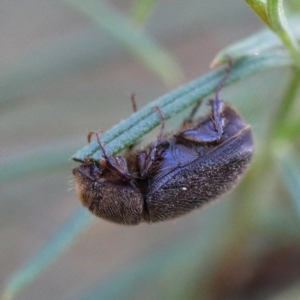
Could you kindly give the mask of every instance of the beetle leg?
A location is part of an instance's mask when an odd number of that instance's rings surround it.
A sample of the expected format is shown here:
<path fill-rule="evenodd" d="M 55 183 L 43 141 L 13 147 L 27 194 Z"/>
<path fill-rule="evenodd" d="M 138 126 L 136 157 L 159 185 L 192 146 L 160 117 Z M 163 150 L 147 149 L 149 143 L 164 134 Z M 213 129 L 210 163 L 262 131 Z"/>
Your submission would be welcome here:
<path fill-rule="evenodd" d="M 163 113 L 160 109 L 159 107 L 155 106 L 154 109 L 156 109 L 159 113 L 161 117 L 161 126 L 160 131 L 155 142 L 150 144 L 148 152 L 143 151 L 139 153 L 138 157 L 138 161 L 140 173 L 142 179 L 146 178 L 150 171 L 152 165 L 155 160 L 157 146 L 161 140 L 164 131 L 165 123 L 165 118 Z"/>
<path fill-rule="evenodd" d="M 224 118 L 221 116 L 222 112 L 223 105 L 223 101 L 217 100 L 210 100 L 210 104 L 212 109 L 211 118 L 213 123 L 214 129 L 208 126 L 204 126 L 201 122 L 198 127 L 193 128 L 184 130 L 175 136 L 178 140 L 185 141 L 193 143 L 202 144 L 206 144 L 218 142 L 221 138 L 223 133 L 224 122 Z"/>
<path fill-rule="evenodd" d="M 226 70 L 225 74 L 223 78 L 219 83 L 216 89 L 215 94 L 215 99 L 208 100 L 210 104 L 212 110 L 211 114 L 211 118 L 214 125 L 214 129 L 206 125 L 201 122 L 198 126 L 192 120 L 197 110 L 201 103 L 201 101 L 198 102 L 192 111 L 188 119 L 183 123 L 182 128 L 193 127 L 192 129 L 187 129 L 182 131 L 175 136 L 178 140 L 192 142 L 199 144 L 207 144 L 219 142 L 221 138 L 223 133 L 224 123 L 224 117 L 222 117 L 222 113 L 224 104 L 222 100 L 219 100 L 219 94 L 227 79 L 230 73 L 232 66 L 232 61 L 230 56 L 228 56 L 228 66 Z"/>
<path fill-rule="evenodd" d="M 160 115 L 161 119 L 161 126 L 159 134 L 157 138 L 155 148 L 157 145 L 160 141 L 162 137 L 164 131 L 165 123 L 165 118 L 163 113 L 159 107 L 157 106 L 155 106 L 154 109 L 158 111 Z"/>
<path fill-rule="evenodd" d="M 137 112 L 137 105 L 135 99 L 135 95 L 136 94 L 132 93 L 130 98 L 131 100 L 133 112 Z"/>
<path fill-rule="evenodd" d="M 228 64 L 227 68 L 225 72 L 225 74 L 222 79 L 219 83 L 217 87 L 215 92 L 215 96 L 216 100 L 219 100 L 219 94 L 224 85 L 228 78 L 232 68 L 232 59 L 230 55 L 226 55 Z"/>
<path fill-rule="evenodd" d="M 132 176 L 129 171 L 125 157 L 119 156 L 113 156 L 107 153 L 107 152 L 103 143 L 100 138 L 100 136 L 98 132 L 90 132 L 88 135 L 89 140 L 93 134 L 95 134 L 100 148 L 103 152 L 106 164 L 106 168 L 111 170 L 111 171 L 115 172 L 125 181 L 130 181 L 132 180 Z"/>
<path fill-rule="evenodd" d="M 92 176 L 83 171 L 81 168 L 76 169 L 83 175 L 93 181 L 95 181 L 95 178 Z"/>
<path fill-rule="evenodd" d="M 190 114 L 183 122 L 181 126 L 181 128 L 185 128 L 192 125 L 193 123 L 193 118 L 194 118 L 197 111 L 202 103 L 202 99 L 200 100 L 199 100 L 193 108 Z"/>
<path fill-rule="evenodd" d="M 133 113 L 137 112 L 137 104 L 135 99 L 135 95 L 136 94 L 132 93 L 130 98 L 131 100 L 132 107 Z M 128 147 L 125 152 L 125 156 L 126 155 L 131 152 L 134 147 L 136 146 L 137 142 L 135 142 L 130 145 Z"/>

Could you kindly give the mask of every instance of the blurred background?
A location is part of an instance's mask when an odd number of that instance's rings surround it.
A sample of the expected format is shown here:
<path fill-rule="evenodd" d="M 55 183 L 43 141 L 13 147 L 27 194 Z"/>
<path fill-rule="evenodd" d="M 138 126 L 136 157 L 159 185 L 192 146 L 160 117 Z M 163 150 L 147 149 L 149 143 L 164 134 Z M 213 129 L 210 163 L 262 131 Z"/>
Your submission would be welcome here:
<path fill-rule="evenodd" d="M 212 205 L 176 220 L 154 225 L 142 224 L 136 227 L 119 226 L 91 216 L 80 206 L 72 181 L 72 169 L 78 165 L 69 158 L 79 149 L 87 144 L 86 135 L 91 130 L 106 130 L 131 114 L 130 94 L 135 93 L 139 108 L 174 88 L 202 75 L 209 70 L 209 64 L 220 49 L 261 29 L 264 25 L 245 2 L 237 0 L 183 1 L 176 0 L 144 1 L 149 10 L 140 24 L 137 12 L 138 1 L 118 0 L 101 3 L 117 14 L 122 28 L 122 17 L 141 29 L 169 58 L 175 71 L 165 76 L 153 71 L 116 33 L 109 23 L 109 15 L 105 24 L 100 25 L 75 4 L 81 1 L 44 1 L 25 0 L 21 1 L 0 1 L 0 102 L 1 108 L 0 129 L 0 186 L 1 199 L 0 222 L 0 287 L 2 291 L 14 276 L 18 275 L 30 259 L 41 272 L 25 275 L 29 284 L 24 286 L 14 298 L 21 300 L 44 299 L 249 299 L 300 299 L 300 219 L 288 194 L 281 185 L 277 169 L 267 172 L 262 180 L 255 180 L 259 173 L 250 171 L 239 187 Z M 222 98 L 234 105 L 253 128 L 257 157 L 268 132 L 268 127 L 288 81 L 291 72 L 287 67 L 258 74 L 222 90 Z M 51 240 L 79 219 L 86 218 L 70 236 L 72 242 L 61 255 L 51 257 Z M 38 265 L 38 253 L 45 245 L 49 252 L 51 264 Z M 167 122 L 167 130 L 175 129 L 189 112 L 189 110 Z M 148 142 L 155 137 L 157 129 L 144 139 Z M 4 299 L 11 299 L 7 293 Z"/>

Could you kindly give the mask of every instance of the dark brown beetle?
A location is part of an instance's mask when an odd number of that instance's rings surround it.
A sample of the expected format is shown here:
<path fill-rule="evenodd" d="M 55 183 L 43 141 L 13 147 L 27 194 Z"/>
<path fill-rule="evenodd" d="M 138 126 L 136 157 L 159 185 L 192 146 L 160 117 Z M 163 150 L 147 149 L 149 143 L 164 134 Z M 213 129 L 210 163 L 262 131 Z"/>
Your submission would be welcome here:
<path fill-rule="evenodd" d="M 164 124 L 163 114 L 158 110 L 162 116 L 162 127 L 156 142 L 150 144 L 143 150 L 128 149 L 123 156 L 112 156 L 107 153 L 97 133 L 96 135 L 100 146 L 104 153 L 104 157 L 99 163 L 88 159 L 80 167 L 73 170 L 76 182 L 77 193 L 83 205 L 89 208 L 92 213 L 107 220 L 121 224 L 130 225 L 136 225 L 143 221 L 151 223 L 173 219 L 200 207 L 223 194 L 232 188 L 247 169 L 253 153 L 253 141 L 250 127 L 231 106 L 218 99 L 218 94 L 223 83 L 222 82 L 216 92 L 216 99 L 209 101 L 211 112 L 205 116 L 193 120 L 193 116 L 198 106 L 193 111 L 189 119 L 184 122 L 176 134 L 163 134 Z"/>

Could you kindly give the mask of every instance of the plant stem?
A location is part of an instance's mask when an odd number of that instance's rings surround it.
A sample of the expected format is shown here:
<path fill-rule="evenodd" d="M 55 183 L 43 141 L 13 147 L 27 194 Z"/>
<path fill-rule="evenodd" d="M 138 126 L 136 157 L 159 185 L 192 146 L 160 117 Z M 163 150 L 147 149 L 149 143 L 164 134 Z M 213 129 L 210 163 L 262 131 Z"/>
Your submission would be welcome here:
<path fill-rule="evenodd" d="M 286 127 L 288 116 L 292 108 L 294 103 L 297 98 L 297 94 L 300 87 L 300 69 L 294 67 L 292 70 L 293 72 L 292 77 L 283 95 L 283 97 L 277 112 L 271 125 L 271 133 L 269 136 L 271 140 L 277 139 L 278 136 L 283 137 L 281 136 L 283 135 L 278 133 L 281 132 L 281 127 Z"/>

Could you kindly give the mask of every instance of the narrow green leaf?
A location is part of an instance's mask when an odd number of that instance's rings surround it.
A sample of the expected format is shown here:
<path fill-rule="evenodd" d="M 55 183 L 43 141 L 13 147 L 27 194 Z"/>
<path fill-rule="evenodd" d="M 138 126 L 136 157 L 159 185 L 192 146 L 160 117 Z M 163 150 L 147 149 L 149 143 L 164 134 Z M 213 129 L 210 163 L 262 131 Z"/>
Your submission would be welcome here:
<path fill-rule="evenodd" d="M 271 29 L 280 37 L 283 43 L 290 51 L 294 58 L 300 59 L 300 50 L 299 45 L 296 38 L 291 30 L 290 30 L 284 10 L 283 5 L 283 0 L 267 0 L 267 14 Z"/>
<path fill-rule="evenodd" d="M 259 17 L 269 26 L 269 22 L 268 17 L 266 11 L 266 0 L 246 0 L 246 1 Z"/>
<path fill-rule="evenodd" d="M 268 27 L 272 30 L 279 36 L 283 43 L 289 50 L 295 60 L 300 59 L 299 45 L 296 38 L 293 33 L 290 29 L 287 20 L 283 7 L 283 0 L 246 0 L 246 1 L 261 19 L 266 23 Z"/>
<path fill-rule="evenodd" d="M 285 185 L 287 189 L 290 194 L 294 204 L 300 220 L 300 162 L 299 157 L 296 157 L 292 151 L 284 151 L 284 155 L 283 153 L 279 153 L 278 157 L 279 161 L 279 165 L 282 172 L 282 178 Z"/>
<path fill-rule="evenodd" d="M 259 54 L 263 52 L 272 51 L 279 48 L 282 48 L 282 42 L 278 36 L 273 32 L 267 29 L 264 29 L 247 38 L 228 46 L 220 51 L 215 57 L 211 65 L 214 66 L 226 61 L 228 55 L 235 59 L 239 59 L 244 57 L 248 55 L 255 55 Z M 300 39 L 300 15 L 292 18 L 290 23 L 296 38 Z"/>
<path fill-rule="evenodd" d="M 140 25 L 145 22 L 145 21 L 149 16 L 153 10 L 155 6 L 156 0 L 135 0 L 131 11 L 131 19 L 135 25 Z"/>
<path fill-rule="evenodd" d="M 55 38 L 51 39 L 39 46 L 23 52 L 21 56 L 10 63 L 4 63 L 0 69 L 1 95 L 0 100 L 0 104 L 4 103 L 12 98 L 19 97 L 23 100 L 25 91 L 26 92 L 34 87 L 38 87 L 43 84 L 59 80 L 63 76 L 94 65 L 96 61 L 105 58 L 107 54 L 112 52 L 112 45 L 108 43 L 103 43 L 103 40 L 97 39 L 98 35 L 94 29 L 83 33 L 79 32 L 64 34 L 59 39 Z"/>
<path fill-rule="evenodd" d="M 280 139 L 289 140 L 293 140 L 297 138 L 299 139 L 300 137 L 300 120 L 296 120 L 292 121 L 287 120 L 282 126 L 278 126 L 276 133 L 276 138 Z"/>
<path fill-rule="evenodd" d="M 73 140 L 64 140 L 52 141 L 52 143 L 48 145 L 40 147 L 36 147 L 32 150 L 27 152 L 24 150 L 20 153 L 6 157 L 0 160 L 0 183 L 3 184 L 10 180 L 14 180 L 22 176 L 36 172 L 40 172 L 44 170 L 48 171 L 55 168 L 59 166 L 70 165 L 70 163 L 68 160 L 71 153 L 80 145 L 80 139 L 75 139 Z"/>
<path fill-rule="evenodd" d="M 296 133 L 295 131 L 298 127 L 298 120 L 293 122 L 289 118 L 291 110 L 294 106 L 294 104 L 297 99 L 298 92 L 300 88 L 300 70 L 297 68 L 293 68 L 292 76 L 287 87 L 286 88 L 279 106 L 277 113 L 273 118 L 272 133 L 270 134 L 270 138 L 278 139 L 276 138 L 286 139 Z M 299 136 L 299 130 L 298 133 Z"/>
<path fill-rule="evenodd" d="M 96 0 L 60 0 L 64 3 L 68 4 L 87 16 L 96 25 L 108 33 L 117 40 L 125 47 L 137 57 L 151 70 L 163 80 L 167 84 L 171 86 L 180 82 L 183 76 L 179 66 L 173 56 L 153 39 L 143 31 L 138 29 L 132 25 L 128 18 L 108 5 L 104 1 Z"/>
<path fill-rule="evenodd" d="M 92 219 L 88 213 L 80 207 L 60 229 L 54 237 L 47 242 L 44 246 L 31 260 L 12 275 L 4 289 L 1 299 L 4 300 L 11 300 L 26 286 L 36 279 L 39 274 L 63 253 L 65 249 L 67 249 L 72 241 L 74 241 L 74 237 L 79 234 L 80 231 L 88 227 Z"/>
<path fill-rule="evenodd" d="M 134 114 L 126 120 L 121 122 L 105 133 L 102 137 L 102 139 L 106 146 L 108 152 L 115 154 L 121 151 L 127 147 L 147 133 L 160 123 L 160 115 L 152 108 L 157 105 L 164 114 L 166 119 L 168 119 L 190 106 L 194 104 L 199 100 L 213 92 L 224 75 L 224 68 L 220 69 L 214 70 L 191 82 L 173 91 L 150 103 L 145 107 Z M 262 55 L 248 57 L 235 63 L 232 68 L 231 72 L 226 84 L 228 84 L 247 77 L 253 74 L 277 67 L 291 65 L 291 61 L 287 52 L 277 51 L 271 51 Z M 98 143 L 95 141 L 77 152 L 72 158 L 77 161 L 83 161 L 86 155 L 96 160 L 100 158 L 102 153 L 99 149 Z"/>

